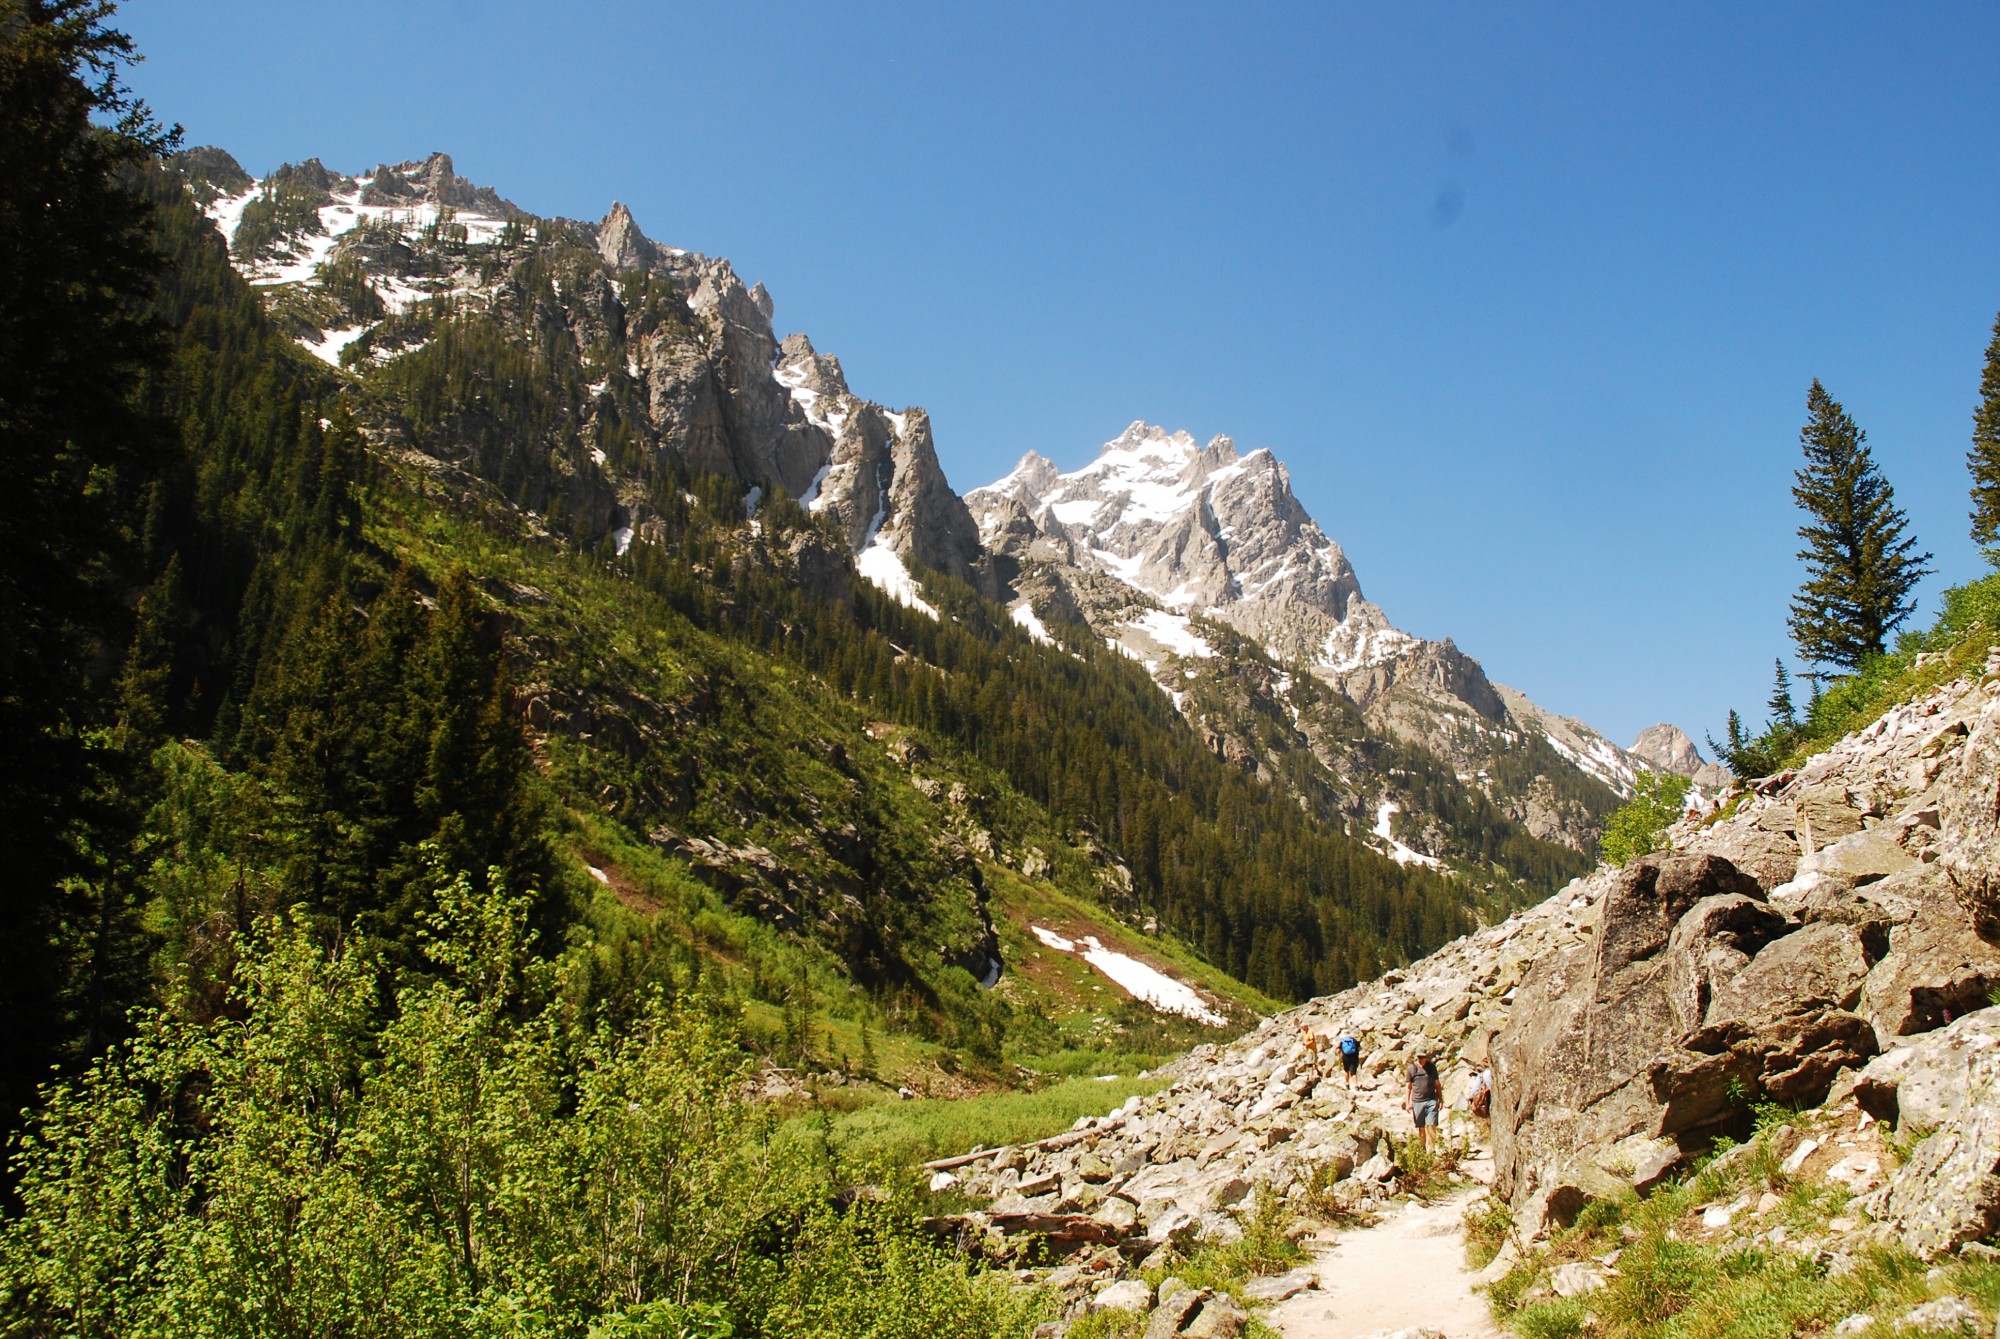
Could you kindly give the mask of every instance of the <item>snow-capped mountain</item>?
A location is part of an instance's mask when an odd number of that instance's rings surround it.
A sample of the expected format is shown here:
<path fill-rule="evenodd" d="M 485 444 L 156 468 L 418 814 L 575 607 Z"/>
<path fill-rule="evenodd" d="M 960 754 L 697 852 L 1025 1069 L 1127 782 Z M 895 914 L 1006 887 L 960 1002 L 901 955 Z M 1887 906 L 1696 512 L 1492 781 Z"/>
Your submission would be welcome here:
<path fill-rule="evenodd" d="M 737 479 L 749 514 L 773 485 L 838 523 L 864 575 L 901 602 L 933 613 L 910 574 L 909 559 L 994 590 L 969 516 L 938 466 L 927 415 L 921 409 L 891 410 L 850 393 L 836 359 L 818 354 L 802 334 L 779 342 L 772 327 L 773 301 L 762 285 L 746 286 L 727 261 L 650 241 L 622 203 L 597 224 L 537 217 L 458 175 L 444 153 L 347 176 L 310 159 L 255 181 L 222 150 L 199 149 L 179 157 L 197 199 L 228 243 L 233 263 L 291 323 L 301 347 L 335 368 L 385 363 L 421 347 L 427 326 L 407 319 L 415 311 L 518 309 L 524 328 L 549 319 L 571 327 L 584 347 L 619 346 L 621 355 L 580 389 L 573 413 L 584 428 L 607 422 L 637 428 L 650 453 L 670 452 L 687 471 Z M 661 462 L 645 454 L 614 460 L 600 446 L 562 464 L 561 504 L 570 524 L 625 551 L 653 522 L 650 494 Z M 555 505 L 555 497 L 536 497 L 528 505 Z"/>
<path fill-rule="evenodd" d="M 1683 768 L 1681 753 L 1658 761 L 1620 748 L 1581 722 L 1546 710 L 1512 689 L 1489 682 L 1480 665 L 1448 640 L 1425 640 L 1399 629 L 1366 597 L 1345 554 L 1296 500 L 1285 466 L 1267 449 L 1241 453 L 1227 436 L 1199 445 L 1190 435 L 1135 421 L 1088 464 L 1068 473 L 1031 450 L 1008 476 L 967 496 L 984 545 L 1021 565 L 1014 617 L 1032 630 L 1045 630 L 1049 619 L 1081 618 L 1102 638 L 1143 662 L 1191 718 L 1204 709 L 1189 687 L 1207 675 L 1237 672 L 1217 643 L 1216 625 L 1235 632 L 1274 665 L 1311 674 L 1357 707 L 1368 726 L 1444 762 L 1457 782 L 1478 789 L 1538 836 L 1582 846 L 1611 795 L 1625 796 L 1642 767 Z M 1368 778 L 1352 751 L 1325 737 L 1312 746 L 1356 791 L 1354 796 L 1393 855 L 1421 854 L 1381 829 L 1408 807 L 1385 777 Z M 1219 736 L 1231 733 L 1223 722 L 1197 720 Z M 1281 674 L 1272 686 L 1288 692 L 1290 679 Z M 1590 800 L 1590 783 L 1610 793 Z"/>
<path fill-rule="evenodd" d="M 1009 603 L 1015 622 L 1045 641 L 1055 625 L 1081 626 L 1139 661 L 1217 752 L 1284 786 L 1401 861 L 1489 860 L 1514 830 L 1583 850 L 1641 766 L 1686 770 L 1691 743 L 1629 751 L 1495 683 L 1453 643 L 1408 634 L 1365 597 L 1347 557 L 1299 503 L 1276 456 L 1136 423 L 1072 473 L 1031 450 L 1009 476 L 962 499 L 946 483 L 923 409 L 892 410 L 853 393 L 837 360 L 799 333 L 777 338 L 770 293 L 741 279 L 728 261 L 652 241 L 622 203 L 594 223 L 536 216 L 460 176 L 443 153 L 348 176 L 311 159 L 256 181 L 220 149 L 179 154 L 175 165 L 229 248 L 230 258 L 313 358 L 364 380 L 480 318 L 531 362 L 559 343 L 567 352 L 524 373 L 541 403 L 532 433 L 485 431 L 475 418 L 415 435 L 381 396 L 358 396 L 377 448 L 420 452 L 485 488 L 501 487 L 527 520 L 619 554 L 660 537 L 674 495 L 702 478 L 732 484 L 748 524 L 778 489 L 830 523 L 864 577 L 905 605 L 938 617 L 916 574 L 934 568 Z M 801 580 L 832 567 L 798 553 Z"/>

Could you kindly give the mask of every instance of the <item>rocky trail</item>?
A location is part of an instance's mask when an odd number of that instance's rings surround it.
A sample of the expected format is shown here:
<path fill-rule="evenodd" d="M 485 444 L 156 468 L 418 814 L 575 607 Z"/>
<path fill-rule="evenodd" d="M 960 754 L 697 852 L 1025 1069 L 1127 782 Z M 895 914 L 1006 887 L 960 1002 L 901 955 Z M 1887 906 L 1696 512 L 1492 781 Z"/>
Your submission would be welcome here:
<path fill-rule="evenodd" d="M 1062 1258 L 1016 1275 L 1057 1295 L 1067 1320 L 1112 1307 L 1148 1312 L 1148 1339 L 1239 1334 L 1249 1318 L 1239 1302 L 1275 1304 L 1269 1316 L 1286 1336 L 1356 1336 L 1424 1328 L 1458 1339 L 1494 1331 L 1463 1262 L 1459 1216 L 1478 1188 L 1436 1206 L 1413 1206 L 1394 1149 L 1409 1130 L 1401 1079 L 1419 1052 L 1436 1056 L 1456 1120 L 1473 1073 L 1492 1068 L 1491 1161 L 1475 1173 L 1512 1214 L 1508 1260 L 1523 1259 L 1594 1200 L 1649 1190 L 1725 1139 L 1748 1135 L 1757 1102 L 1847 1134 L 1786 1144 L 1787 1174 L 1838 1185 L 1856 1209 L 1808 1232 L 1784 1233 L 1754 1216 L 1716 1210 L 1718 1246 L 1799 1251 L 1831 1270 L 1887 1241 L 1927 1259 L 1982 1250 L 2000 1221 L 2000 829 L 2000 652 L 1983 668 L 1896 708 L 1795 771 L 1756 782 L 1669 829 L 1670 850 L 1577 880 L 1548 901 L 1451 943 L 1409 967 L 1272 1017 L 1232 1043 L 1200 1047 L 1161 1071 L 1171 1086 L 1032 1146 L 977 1151 L 938 1164 L 933 1189 L 955 1186 L 988 1206 L 932 1225 L 995 1259 L 1019 1258 L 1009 1243 L 1033 1237 Z M 1332 1237 L 1311 1268 L 1320 1286 L 1259 1280 L 1232 1296 L 1145 1283 L 1206 1245 L 1231 1242 L 1274 1201 L 1309 1227 L 1314 1214 L 1378 1216 L 1377 1226 Z M 1362 1041 L 1361 1081 L 1352 1087 L 1318 1068 L 1307 1034 L 1329 1041 L 1346 1031 Z M 1909 1155 L 1886 1156 L 1875 1122 L 1896 1127 Z"/>
<path fill-rule="evenodd" d="M 1410 1204 L 1371 1226 L 1346 1232 L 1316 1250 L 1310 1267 L 1318 1286 L 1275 1305 L 1264 1316 L 1265 1322 L 1287 1339 L 1354 1339 L 1428 1331 L 1454 1339 L 1499 1339 L 1486 1298 L 1474 1290 L 1475 1276 L 1465 1268 L 1462 1220 L 1467 1205 L 1480 1192 L 1471 1187 L 1433 1205 Z"/>

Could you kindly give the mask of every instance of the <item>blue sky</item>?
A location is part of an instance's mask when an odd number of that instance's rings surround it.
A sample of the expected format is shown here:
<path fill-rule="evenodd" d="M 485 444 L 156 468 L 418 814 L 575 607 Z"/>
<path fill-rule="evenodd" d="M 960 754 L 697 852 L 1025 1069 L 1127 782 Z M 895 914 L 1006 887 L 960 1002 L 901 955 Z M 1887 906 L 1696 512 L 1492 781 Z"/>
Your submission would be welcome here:
<path fill-rule="evenodd" d="M 1289 464 L 1299 498 L 1349 553 L 1367 595 L 1409 632 L 1454 639 L 1500 679 L 1625 741 L 1656 719 L 1717 733 L 1730 705 L 1759 720 L 1798 572 L 1790 484 L 1808 382 L 1817 375 L 1858 420 L 1937 569 L 1925 597 L 1987 569 L 1967 537 L 1965 453 L 1982 359 L 2000 303 L 2000 5 L 1387 6 L 538 4 L 131 0 L 119 18 L 149 59 L 132 81 L 193 143 L 221 144 L 255 173 L 312 155 L 348 172 L 442 148 L 466 174 L 537 213 L 596 218 L 623 199 L 650 237 L 728 258 L 775 295 L 778 324 L 839 355 L 857 394 L 930 409 L 946 473 L 961 493 L 1001 475 L 1030 447 L 1073 469 L 1134 418 L 1270 449 Z"/>

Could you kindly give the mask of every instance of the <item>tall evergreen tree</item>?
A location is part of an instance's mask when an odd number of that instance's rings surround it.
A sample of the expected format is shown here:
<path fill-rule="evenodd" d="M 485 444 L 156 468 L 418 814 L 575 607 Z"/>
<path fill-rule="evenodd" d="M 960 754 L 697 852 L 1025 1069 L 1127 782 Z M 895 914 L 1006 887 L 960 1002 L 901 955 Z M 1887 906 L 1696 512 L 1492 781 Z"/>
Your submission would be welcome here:
<path fill-rule="evenodd" d="M 132 408 L 138 379 L 164 352 L 144 309 L 158 269 L 144 198 L 132 187 L 135 168 L 171 141 L 118 79 L 131 44 L 106 24 L 111 6 L 94 0 L 0 0 L 0 416 L 0 830 L 8 834 L 8 857 L 0 881 L 0 1127 L 9 1126 L 51 1064 L 85 1042 L 73 994 L 89 971 L 85 948 L 104 912 L 89 889 L 98 864 L 91 831 L 105 784 L 103 686 L 87 676 L 114 662 L 125 641 L 119 602 L 132 581 L 126 520 L 143 511 L 144 486 L 160 437 Z"/>
<path fill-rule="evenodd" d="M 1774 660 L 1775 672 L 1773 693 L 1767 701 L 1771 724 L 1793 729 L 1797 724 L 1796 712 L 1791 693 L 1790 678 L 1781 658 Z"/>
<path fill-rule="evenodd" d="M 1914 611 L 1913 587 L 1929 572 L 1930 553 L 1913 553 L 1916 538 L 1905 535 L 1907 516 L 1894 504 L 1892 489 L 1877 468 L 1856 423 L 1815 379 L 1808 393 L 1808 419 L 1800 435 L 1806 464 L 1797 472 L 1793 496 L 1809 517 L 1797 532 L 1806 545 L 1797 556 L 1807 564 L 1807 579 L 1792 602 L 1789 628 L 1804 660 L 1851 670 L 1885 649 L 1887 636 Z"/>
<path fill-rule="evenodd" d="M 1972 477 L 1971 536 L 1996 564 L 2000 564 L 2000 317 L 1996 317 L 1993 338 L 1989 344 L 1980 387 L 1980 403 L 1975 407 L 1972 446 L 1966 461 Z"/>

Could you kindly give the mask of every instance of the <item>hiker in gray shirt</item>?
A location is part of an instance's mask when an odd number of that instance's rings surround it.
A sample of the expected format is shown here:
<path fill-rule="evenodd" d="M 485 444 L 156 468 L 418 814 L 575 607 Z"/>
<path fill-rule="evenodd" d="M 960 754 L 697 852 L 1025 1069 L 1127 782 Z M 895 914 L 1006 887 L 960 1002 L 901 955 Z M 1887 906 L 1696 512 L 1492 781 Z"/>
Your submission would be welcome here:
<path fill-rule="evenodd" d="M 1433 1059 L 1428 1051 L 1420 1051 L 1408 1073 L 1408 1091 L 1406 1106 L 1413 1116 L 1421 1147 L 1428 1151 L 1431 1147 L 1434 1132 L 1439 1125 L 1441 1082 Z"/>

